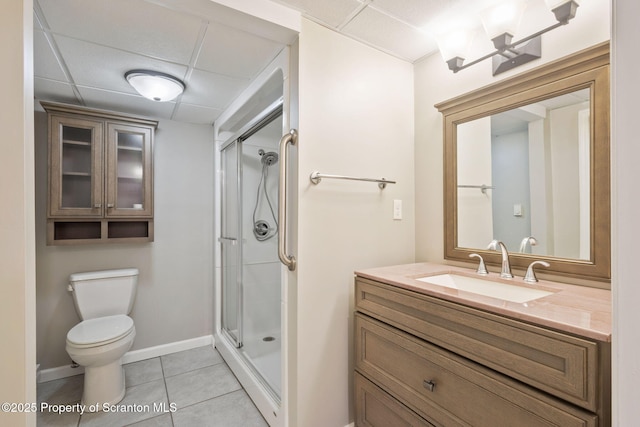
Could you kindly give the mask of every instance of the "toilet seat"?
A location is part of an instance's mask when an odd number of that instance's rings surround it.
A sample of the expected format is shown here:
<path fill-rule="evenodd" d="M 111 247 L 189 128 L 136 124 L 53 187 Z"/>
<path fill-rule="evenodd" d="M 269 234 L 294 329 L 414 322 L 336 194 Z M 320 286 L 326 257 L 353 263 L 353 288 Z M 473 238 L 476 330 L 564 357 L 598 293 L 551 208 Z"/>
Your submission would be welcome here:
<path fill-rule="evenodd" d="M 134 329 L 134 324 L 132 319 L 125 315 L 115 315 L 85 320 L 73 327 L 67 334 L 67 344 L 79 348 L 87 348 L 101 346 L 114 342 L 130 334 Z"/>

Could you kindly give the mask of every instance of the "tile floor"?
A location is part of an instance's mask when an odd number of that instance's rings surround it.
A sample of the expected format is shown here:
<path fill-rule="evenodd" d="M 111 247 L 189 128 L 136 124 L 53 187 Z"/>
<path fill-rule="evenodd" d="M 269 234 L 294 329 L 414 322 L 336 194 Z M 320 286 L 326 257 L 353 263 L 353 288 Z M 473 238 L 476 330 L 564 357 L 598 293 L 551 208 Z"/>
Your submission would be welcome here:
<path fill-rule="evenodd" d="M 122 427 L 126 426 L 147 427 L 176 427 L 207 426 L 232 427 L 269 426 L 263 418 L 217 351 L 210 346 L 206 346 L 124 365 L 127 390 L 125 397 L 117 406 L 127 405 L 127 410 L 116 412 L 80 413 L 76 410 L 65 413 L 43 411 L 38 413 L 37 426 L 69 426 L 78 427 L 101 426 Z M 79 375 L 38 384 L 38 407 L 45 401 L 52 408 L 56 405 L 80 403 L 84 375 Z"/>

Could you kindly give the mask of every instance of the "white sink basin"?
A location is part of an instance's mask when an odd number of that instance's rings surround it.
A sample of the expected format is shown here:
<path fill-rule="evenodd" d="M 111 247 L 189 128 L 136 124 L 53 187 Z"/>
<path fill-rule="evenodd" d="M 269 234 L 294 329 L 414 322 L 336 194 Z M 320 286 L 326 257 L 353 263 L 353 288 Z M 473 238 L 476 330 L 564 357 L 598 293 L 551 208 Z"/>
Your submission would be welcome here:
<path fill-rule="evenodd" d="M 547 296 L 552 295 L 552 292 L 520 286 L 497 282 L 487 279 L 477 278 L 454 274 L 441 274 L 437 275 L 419 278 L 417 280 L 427 283 L 477 294 L 517 303 L 523 303 Z"/>

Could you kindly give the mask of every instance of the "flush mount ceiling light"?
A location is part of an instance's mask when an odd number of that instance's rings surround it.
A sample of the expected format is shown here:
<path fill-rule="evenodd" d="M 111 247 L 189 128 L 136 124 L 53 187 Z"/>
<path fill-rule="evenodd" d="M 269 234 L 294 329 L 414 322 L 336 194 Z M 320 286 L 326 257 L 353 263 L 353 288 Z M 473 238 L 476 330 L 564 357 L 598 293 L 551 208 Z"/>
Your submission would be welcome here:
<path fill-rule="evenodd" d="M 526 4 L 524 0 L 509 0 L 500 2 L 481 12 L 480 16 L 487 35 L 492 41 L 496 50 L 491 53 L 464 65 L 466 51 L 470 45 L 469 37 L 459 34 L 462 30 L 454 26 L 450 31 L 436 36 L 441 53 L 448 65 L 449 69 L 456 73 L 461 70 L 489 58 L 493 58 L 493 76 L 533 60 L 541 57 L 541 35 L 567 23 L 574 18 L 579 4 L 578 0 L 545 0 L 548 8 L 554 13 L 557 23 L 512 43 L 513 37 L 522 18 Z M 462 43 L 462 39 L 467 41 Z"/>
<path fill-rule="evenodd" d="M 132 70 L 125 73 L 125 77 L 129 84 L 141 95 L 151 100 L 158 102 L 164 102 L 173 100 L 183 92 L 185 88 L 184 82 L 168 74 L 160 72 L 148 70 Z"/>

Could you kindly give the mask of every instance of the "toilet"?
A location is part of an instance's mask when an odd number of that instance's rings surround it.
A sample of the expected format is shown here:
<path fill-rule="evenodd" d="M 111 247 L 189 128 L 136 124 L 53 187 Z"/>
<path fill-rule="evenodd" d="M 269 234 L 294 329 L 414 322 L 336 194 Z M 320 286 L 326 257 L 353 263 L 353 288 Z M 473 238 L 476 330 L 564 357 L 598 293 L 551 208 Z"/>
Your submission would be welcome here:
<path fill-rule="evenodd" d="M 122 357 L 131 347 L 136 334 L 133 321 L 128 315 L 133 307 L 138 279 L 138 270 L 134 268 L 88 272 L 71 274 L 69 288 L 72 293 L 76 309 L 82 321 L 68 332 L 66 340 L 66 350 L 73 361 L 84 368 L 84 386 L 81 404 L 95 411 L 102 410 L 104 404 L 111 405 L 118 403 L 125 396 L 125 383 Z"/>

